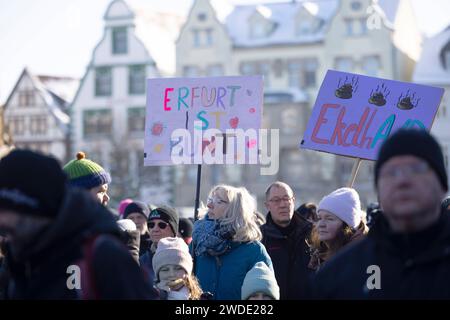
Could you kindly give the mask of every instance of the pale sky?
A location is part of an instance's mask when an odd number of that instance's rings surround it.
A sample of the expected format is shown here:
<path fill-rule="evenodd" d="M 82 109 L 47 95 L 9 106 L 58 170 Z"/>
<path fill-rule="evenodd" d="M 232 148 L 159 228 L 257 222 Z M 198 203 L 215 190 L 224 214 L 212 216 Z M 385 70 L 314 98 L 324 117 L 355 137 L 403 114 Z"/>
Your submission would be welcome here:
<path fill-rule="evenodd" d="M 24 67 L 29 67 L 31 71 L 37 74 L 59 75 L 70 76 L 81 78 L 90 59 L 93 48 L 100 40 L 103 33 L 103 16 L 108 5 L 113 0 L 0 0 L 0 105 L 4 103 Z M 426 35 L 432 35 L 441 30 L 450 24 L 450 0 L 411 0 L 413 4 L 420 30 Z M 193 0 L 131 0 L 153 7 L 157 10 L 176 12 L 181 15 L 187 15 Z M 287 0 L 212 0 L 220 15 L 225 15 L 232 5 L 253 3 L 274 2 L 287 2 Z"/>

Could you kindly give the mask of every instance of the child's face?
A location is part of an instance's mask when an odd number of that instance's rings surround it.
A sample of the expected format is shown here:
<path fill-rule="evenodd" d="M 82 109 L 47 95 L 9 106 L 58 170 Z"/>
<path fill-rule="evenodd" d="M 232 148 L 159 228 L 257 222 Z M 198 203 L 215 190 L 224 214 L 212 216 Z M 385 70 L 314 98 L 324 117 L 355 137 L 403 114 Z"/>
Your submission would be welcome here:
<path fill-rule="evenodd" d="M 257 292 L 253 294 L 247 299 L 250 300 L 275 300 L 272 297 L 262 292 Z"/>
<path fill-rule="evenodd" d="M 169 264 L 171 265 L 164 265 L 159 271 L 159 276 L 160 282 L 170 287 L 170 282 L 176 280 L 180 279 L 184 279 L 187 277 L 187 273 L 181 266 L 177 265 Z"/>

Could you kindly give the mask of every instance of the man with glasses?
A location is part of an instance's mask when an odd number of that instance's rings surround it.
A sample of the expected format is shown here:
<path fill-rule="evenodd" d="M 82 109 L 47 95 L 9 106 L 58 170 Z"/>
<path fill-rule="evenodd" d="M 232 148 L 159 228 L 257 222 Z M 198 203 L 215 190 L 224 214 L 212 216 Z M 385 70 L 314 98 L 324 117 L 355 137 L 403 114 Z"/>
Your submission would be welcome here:
<path fill-rule="evenodd" d="M 263 238 L 262 242 L 265 246 L 272 260 L 277 281 L 280 288 L 280 299 L 302 299 L 307 297 L 307 287 L 312 270 L 307 267 L 309 260 L 309 251 L 305 240 L 309 238 L 312 227 L 312 224 L 294 210 L 295 204 L 295 198 L 292 189 L 285 183 L 278 181 L 273 183 L 267 188 L 265 205 L 268 211 L 266 222 L 261 228 L 263 234 Z"/>
<path fill-rule="evenodd" d="M 340 254 L 320 271 L 315 282 L 315 298 L 338 299 L 450 299 L 450 216 L 442 210 L 441 202 L 448 190 L 448 180 L 441 148 L 435 139 L 424 130 L 401 129 L 392 135 L 381 148 L 375 167 L 375 183 L 382 212 L 366 238 Z"/>
<path fill-rule="evenodd" d="M 179 216 L 176 210 L 166 206 L 154 208 L 150 213 L 148 219 L 148 226 L 150 237 L 152 244 L 145 254 L 140 257 L 140 265 L 148 273 L 150 283 L 153 283 L 154 276 L 155 276 L 152 264 L 152 260 L 159 241 L 163 238 L 170 237 L 176 237 L 179 226 Z"/>

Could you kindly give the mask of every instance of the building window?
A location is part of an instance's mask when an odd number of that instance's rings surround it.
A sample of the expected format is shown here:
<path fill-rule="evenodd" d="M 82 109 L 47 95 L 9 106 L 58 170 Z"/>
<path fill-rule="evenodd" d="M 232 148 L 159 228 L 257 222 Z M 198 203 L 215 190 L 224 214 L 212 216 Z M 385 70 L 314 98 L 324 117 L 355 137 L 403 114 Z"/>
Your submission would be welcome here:
<path fill-rule="evenodd" d="M 346 36 L 352 37 L 353 36 L 359 36 L 366 35 L 368 30 L 367 29 L 366 18 L 361 18 L 359 19 L 345 19 L 344 24 L 345 22 L 346 28 Z"/>
<path fill-rule="evenodd" d="M 288 108 L 290 109 L 283 110 L 281 114 L 282 132 L 286 134 L 292 134 L 297 132 L 299 128 L 298 117 L 298 113 L 296 109 L 294 108 Z"/>
<path fill-rule="evenodd" d="M 310 20 L 308 19 L 304 20 L 302 20 L 297 23 L 297 35 L 305 35 L 311 33 L 312 29 L 312 24 Z"/>
<path fill-rule="evenodd" d="M 263 38 L 267 36 L 267 22 L 262 20 L 257 20 L 259 21 L 253 21 L 250 26 L 250 37 L 253 39 L 258 39 Z"/>
<path fill-rule="evenodd" d="M 240 68 L 241 74 L 244 75 L 263 75 L 264 77 L 264 85 L 266 88 L 270 86 L 270 62 L 268 61 L 256 61 L 254 62 L 245 62 L 241 63 Z"/>
<path fill-rule="evenodd" d="M 35 94 L 33 90 L 22 90 L 24 91 L 19 91 L 19 105 L 25 107 L 34 106 L 36 103 L 35 98 Z"/>
<path fill-rule="evenodd" d="M 367 56 L 369 57 L 364 57 L 362 60 L 363 68 L 365 75 L 377 77 L 379 73 L 380 65 L 379 57 L 375 56 Z"/>
<path fill-rule="evenodd" d="M 335 68 L 339 71 L 347 72 L 351 72 L 353 69 L 353 62 L 351 58 L 346 58 L 342 57 L 340 58 L 336 58 L 335 61 Z"/>
<path fill-rule="evenodd" d="M 351 4 L 351 9 L 354 11 L 358 11 L 360 10 L 362 6 L 361 2 L 357 1 L 353 1 Z"/>
<path fill-rule="evenodd" d="M 133 132 L 141 132 L 143 133 L 145 129 L 145 115 L 146 111 L 145 107 L 134 107 L 128 109 L 128 132 L 132 133 Z"/>
<path fill-rule="evenodd" d="M 10 129 L 12 134 L 15 135 L 23 135 L 25 132 L 25 122 L 24 117 L 15 117 L 10 119 Z"/>
<path fill-rule="evenodd" d="M 315 87 L 316 85 L 316 72 L 318 65 L 317 61 L 314 59 L 306 59 L 304 65 L 304 83 L 305 87 Z"/>
<path fill-rule="evenodd" d="M 316 73 L 318 65 L 317 60 L 313 58 L 306 58 L 308 59 L 295 60 L 288 63 L 289 85 L 291 87 L 297 88 L 308 87 L 316 87 Z"/>
<path fill-rule="evenodd" d="M 200 76 L 200 72 L 198 67 L 194 66 L 184 66 L 183 69 L 183 76 L 188 77 L 196 77 Z"/>
<path fill-rule="evenodd" d="M 199 13 L 197 16 L 198 21 L 206 21 L 207 17 L 206 13 Z"/>
<path fill-rule="evenodd" d="M 107 109 L 103 109 L 99 110 L 85 110 L 83 113 L 83 127 L 84 137 L 107 136 L 112 133 L 112 114 L 111 110 Z"/>
<path fill-rule="evenodd" d="M 223 76 L 224 74 L 222 65 L 218 64 L 214 65 L 212 65 L 208 66 L 207 71 L 207 75 L 210 76 Z"/>
<path fill-rule="evenodd" d="M 95 71 L 95 95 L 98 96 L 110 96 L 112 92 L 112 77 L 111 68 L 109 67 L 98 67 Z"/>
<path fill-rule="evenodd" d="M 47 132 L 47 117 L 43 116 L 36 116 L 38 117 L 34 117 L 30 118 L 30 133 L 38 135 L 46 134 Z"/>
<path fill-rule="evenodd" d="M 144 94 L 145 92 L 145 86 L 146 82 L 145 80 L 146 78 L 145 65 L 135 65 L 129 67 L 129 94 Z"/>
<path fill-rule="evenodd" d="M 126 54 L 127 52 L 127 44 L 128 46 L 127 37 L 127 28 L 125 27 L 116 27 L 112 29 L 112 50 L 113 54 Z"/>
<path fill-rule="evenodd" d="M 209 28 L 204 31 L 205 33 L 205 45 L 207 46 L 211 46 L 213 43 L 213 29 Z"/>
<path fill-rule="evenodd" d="M 194 47 L 200 47 L 201 45 L 201 34 L 200 30 L 196 29 L 194 29 L 192 30 L 193 34 L 193 43 Z"/>

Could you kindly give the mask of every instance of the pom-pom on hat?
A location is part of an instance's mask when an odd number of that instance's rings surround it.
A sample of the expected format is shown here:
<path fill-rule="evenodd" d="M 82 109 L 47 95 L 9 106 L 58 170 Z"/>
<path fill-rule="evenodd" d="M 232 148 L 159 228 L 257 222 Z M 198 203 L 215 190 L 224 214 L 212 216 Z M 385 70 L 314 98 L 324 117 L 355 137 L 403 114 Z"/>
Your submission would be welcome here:
<path fill-rule="evenodd" d="M 86 189 L 91 189 L 111 182 L 111 178 L 109 174 L 98 164 L 91 160 L 87 159 L 85 153 L 81 152 L 76 153 L 76 158 L 67 163 L 63 168 L 64 172 L 68 175 L 70 185 Z"/>

